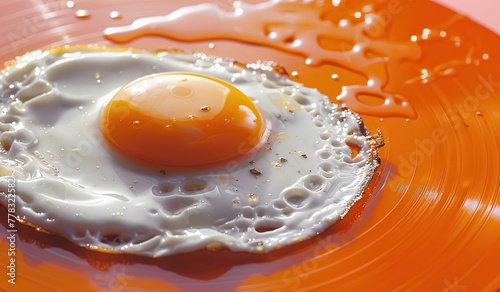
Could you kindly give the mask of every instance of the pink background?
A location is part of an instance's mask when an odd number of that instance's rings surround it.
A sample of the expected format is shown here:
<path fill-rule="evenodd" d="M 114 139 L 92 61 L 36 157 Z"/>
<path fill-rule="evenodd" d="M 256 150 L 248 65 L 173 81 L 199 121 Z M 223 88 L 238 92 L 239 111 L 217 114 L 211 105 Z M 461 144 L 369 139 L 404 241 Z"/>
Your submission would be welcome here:
<path fill-rule="evenodd" d="M 500 34 L 500 17 L 499 13 L 500 1 L 496 0 L 433 0 L 435 2 L 452 9 L 453 10 L 467 16 L 482 25 L 499 34 Z"/>

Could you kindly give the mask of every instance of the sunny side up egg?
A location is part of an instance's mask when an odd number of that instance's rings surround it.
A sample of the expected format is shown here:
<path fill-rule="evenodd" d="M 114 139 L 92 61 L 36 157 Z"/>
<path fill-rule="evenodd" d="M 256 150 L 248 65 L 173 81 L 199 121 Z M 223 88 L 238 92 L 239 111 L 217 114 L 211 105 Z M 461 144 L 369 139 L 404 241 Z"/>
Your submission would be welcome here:
<path fill-rule="evenodd" d="M 326 96 L 292 81 L 265 62 L 243 66 L 232 61 L 197 53 L 171 52 L 148 53 L 144 51 L 90 46 L 75 46 L 28 53 L 7 64 L 0 77 L 2 108 L 0 119 L 0 158 L 1 190 L 7 191 L 7 176 L 16 179 L 16 213 L 23 222 L 44 231 L 62 236 L 79 245 L 99 251 L 135 254 L 156 257 L 207 248 L 214 249 L 227 248 L 234 251 L 265 252 L 314 236 L 343 217 L 366 188 L 379 164 L 378 149 L 382 144 L 380 135 L 370 136 L 358 115 L 331 103 Z M 7 207 L 7 196 L 1 196 L 1 203 Z"/>

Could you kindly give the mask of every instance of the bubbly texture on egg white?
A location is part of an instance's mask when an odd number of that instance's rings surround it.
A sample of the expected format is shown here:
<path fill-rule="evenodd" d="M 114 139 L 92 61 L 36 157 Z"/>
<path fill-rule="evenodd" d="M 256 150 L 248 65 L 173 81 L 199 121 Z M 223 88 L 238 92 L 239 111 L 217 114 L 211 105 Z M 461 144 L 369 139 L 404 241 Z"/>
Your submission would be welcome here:
<path fill-rule="evenodd" d="M 0 76 L 0 98 L 2 111 L 0 115 L 0 190 L 7 190 L 6 176 L 14 176 L 16 180 L 16 212 L 25 223 L 64 237 L 81 246 L 106 252 L 127 253 L 155 257 L 203 249 L 227 248 L 233 251 L 265 252 L 312 237 L 342 218 L 362 195 L 379 164 L 377 148 L 382 145 L 381 138 L 368 133 L 358 115 L 331 103 L 328 98 L 317 91 L 292 81 L 265 62 L 243 66 L 232 61 L 197 53 L 171 52 L 165 51 L 154 54 L 136 50 L 125 50 L 100 47 L 65 47 L 52 50 L 31 52 L 8 63 Z M 248 151 L 221 163 L 199 169 L 145 166 L 127 158 L 128 153 L 118 153 L 105 137 L 102 127 L 103 111 L 121 88 L 139 78 L 163 72 L 187 72 L 222 80 L 235 87 L 251 100 L 262 117 L 261 141 Z M 186 129 L 196 132 L 199 128 L 186 122 Z M 151 112 L 161 116 L 163 111 L 152 106 Z M 152 133 L 159 142 L 163 137 L 161 131 Z M 8 197 L 2 196 L 0 200 L 5 207 Z M 147 155 L 149 142 L 144 142 L 144 151 Z M 134 148 L 134 155 L 141 152 L 141 148 Z M 199 109 L 210 110 L 208 106 Z"/>

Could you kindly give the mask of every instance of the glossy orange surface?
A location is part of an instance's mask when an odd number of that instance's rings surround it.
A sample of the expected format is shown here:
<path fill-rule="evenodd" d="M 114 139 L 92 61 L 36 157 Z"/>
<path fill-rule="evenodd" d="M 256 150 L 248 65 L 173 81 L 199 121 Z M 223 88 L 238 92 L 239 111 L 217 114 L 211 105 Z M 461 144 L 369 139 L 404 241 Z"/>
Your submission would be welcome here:
<path fill-rule="evenodd" d="M 0 7 L 5 14 L 0 21 L 0 60 L 7 61 L 30 50 L 48 48 L 61 45 L 94 43 L 135 47 L 153 51 L 173 46 L 236 59 L 241 62 L 271 60 L 283 65 L 293 79 L 315 88 L 360 113 L 369 131 L 374 132 L 380 127 L 387 144 L 380 150 L 382 164 L 364 197 L 355 205 L 344 219 L 316 237 L 296 245 L 263 255 L 203 251 L 157 259 L 104 254 L 85 250 L 54 236 L 39 233 L 31 228 L 18 225 L 16 248 L 16 285 L 7 284 L 8 249 L 6 209 L 1 208 L 0 262 L 4 276 L 0 285 L 11 291 L 25 291 L 28 287 L 41 291 L 142 291 L 146 289 L 165 291 L 365 291 L 413 290 L 420 291 L 494 291 L 500 289 L 500 153 L 500 96 L 499 37 L 468 19 L 429 1 L 394 0 L 332 1 L 286 4 L 275 1 L 268 6 L 252 5 L 264 1 L 247 1 L 235 14 L 229 0 L 217 0 L 196 10 L 181 10 L 183 16 L 172 20 L 161 19 L 156 27 L 124 28 L 140 17 L 161 16 L 201 1 L 125 1 L 76 1 L 69 8 L 66 2 L 35 2 L 2 1 Z"/>

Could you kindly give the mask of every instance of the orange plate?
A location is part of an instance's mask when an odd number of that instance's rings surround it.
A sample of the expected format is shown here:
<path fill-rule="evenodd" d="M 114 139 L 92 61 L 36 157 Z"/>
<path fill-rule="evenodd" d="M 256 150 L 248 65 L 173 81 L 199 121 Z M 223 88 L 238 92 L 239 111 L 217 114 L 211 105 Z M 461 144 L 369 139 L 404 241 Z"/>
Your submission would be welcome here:
<path fill-rule="evenodd" d="M 171 37 L 143 36 L 122 45 L 153 50 L 174 46 L 250 62 L 260 59 L 278 61 L 297 80 L 328 94 L 334 102 L 345 84 L 351 87 L 344 101 L 360 112 L 369 130 L 382 129 L 387 145 L 381 149 L 382 165 L 364 197 L 343 220 L 315 238 L 265 255 L 255 255 L 205 251 L 156 259 L 102 254 L 77 247 L 55 236 L 43 234 L 18 224 L 18 239 L 16 243 L 16 285 L 8 283 L 7 209 L 1 208 L 0 245 L 1 287 L 14 291 L 98 291 L 143 291 L 147 289 L 165 291 L 327 291 L 406 290 L 429 291 L 492 291 L 500 288 L 500 154 L 500 96 L 499 37 L 470 20 L 431 2 L 406 0 L 348 1 L 323 1 L 340 4 L 337 8 L 324 10 L 320 4 L 310 10 L 308 16 L 282 12 L 282 17 L 264 21 L 285 22 L 277 31 L 287 45 L 266 40 L 255 30 L 239 34 L 208 34 L 204 37 L 196 34 L 211 25 L 207 17 L 179 25 Z M 10 1 L 1 1 L 2 17 L 0 21 L 0 60 L 6 61 L 31 50 L 48 48 L 65 44 L 82 44 L 93 43 L 117 45 L 102 35 L 106 27 L 127 25 L 141 17 L 167 14 L 183 6 L 191 5 L 202 1 L 113 1 L 109 0 L 73 1 Z M 355 24 L 366 18 L 368 3 L 377 16 L 377 24 L 355 38 L 326 38 L 320 48 L 310 49 L 313 39 L 304 38 L 304 50 L 290 48 L 295 36 L 290 30 L 301 29 L 299 22 L 336 26 L 344 18 Z M 350 53 L 357 42 L 375 48 L 356 55 Z M 353 85 L 366 83 L 373 77 L 379 86 L 379 91 Z M 213 0 L 215 4 L 227 11 L 232 10 L 231 0 Z M 88 10 L 80 18 L 74 15 L 79 9 Z M 400 49 L 386 50 L 391 45 L 403 44 Z M 393 98 L 389 106 L 382 105 L 387 97 Z M 112 11 L 120 12 L 117 18 L 109 17 Z M 344 53 L 330 58 L 330 52 Z M 322 17 L 323 22 L 317 22 L 313 17 Z M 305 64 L 307 57 L 316 62 Z M 360 94 L 355 100 L 351 93 Z"/>

